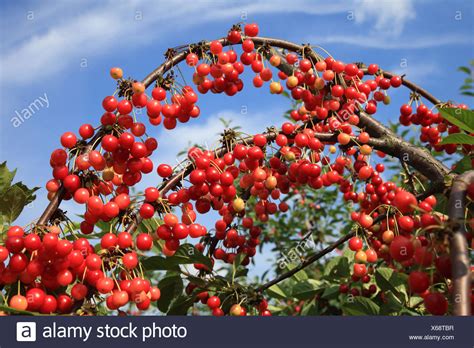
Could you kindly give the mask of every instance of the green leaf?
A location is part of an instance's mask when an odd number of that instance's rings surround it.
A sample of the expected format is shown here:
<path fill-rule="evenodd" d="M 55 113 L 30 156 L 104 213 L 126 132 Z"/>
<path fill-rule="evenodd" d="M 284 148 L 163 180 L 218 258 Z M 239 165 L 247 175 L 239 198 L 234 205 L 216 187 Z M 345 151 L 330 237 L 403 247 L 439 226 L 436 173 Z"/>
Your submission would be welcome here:
<path fill-rule="evenodd" d="M 291 277 L 298 281 L 303 281 L 308 279 L 308 276 L 304 270 L 300 270 Z M 296 267 L 296 266 L 292 264 L 288 264 L 286 268 L 290 271 Z"/>
<path fill-rule="evenodd" d="M 182 244 L 171 258 L 175 260 L 180 264 L 185 264 L 196 263 L 203 264 L 212 270 L 212 263 L 210 259 L 202 254 L 198 249 L 196 249 L 194 245 L 190 244 Z"/>
<path fill-rule="evenodd" d="M 189 309 L 193 306 L 194 302 L 194 296 L 181 295 L 173 301 L 167 313 L 167 315 L 186 315 Z"/>
<path fill-rule="evenodd" d="M 327 264 L 324 271 L 324 276 L 331 277 L 335 277 L 339 278 L 344 277 L 348 277 L 350 274 L 349 263 L 347 258 L 343 256 L 339 256 L 332 258 Z"/>
<path fill-rule="evenodd" d="M 380 307 L 374 302 L 370 299 L 365 297 L 358 296 L 356 297 L 348 297 L 347 302 L 343 304 L 342 308 L 344 315 L 354 315 L 358 316 L 363 315 L 379 315 Z"/>
<path fill-rule="evenodd" d="M 14 178 L 16 173 L 16 169 L 11 172 L 7 169 L 6 162 L 4 162 L 0 164 L 0 192 L 2 192 L 9 188 L 13 179 Z"/>
<path fill-rule="evenodd" d="M 440 143 L 440 145 L 449 144 L 463 144 L 474 145 L 474 136 L 462 133 L 459 133 L 455 134 L 451 134 L 444 138 Z"/>
<path fill-rule="evenodd" d="M 210 259 L 204 255 L 191 244 L 182 244 L 173 256 L 165 258 L 160 256 L 153 256 L 146 258 L 142 261 L 143 266 L 148 270 L 177 270 L 178 265 L 185 264 L 192 264 L 196 263 L 203 264 L 210 269 L 212 268 L 212 264 Z"/>
<path fill-rule="evenodd" d="M 0 311 L 16 314 L 34 316 L 41 316 L 41 314 L 34 312 L 19 310 L 14 309 L 10 307 L 4 305 L 0 305 Z"/>
<path fill-rule="evenodd" d="M 472 169 L 472 161 L 470 157 L 468 156 L 466 156 L 463 158 L 455 164 L 455 167 L 454 172 L 461 174 L 467 171 Z"/>
<path fill-rule="evenodd" d="M 474 112 L 471 110 L 462 109 L 458 108 L 438 108 L 439 111 L 442 117 L 451 123 L 457 126 L 461 129 L 470 133 L 474 133 Z"/>
<path fill-rule="evenodd" d="M 321 290 L 322 288 L 322 282 L 317 280 L 311 279 L 306 279 L 308 280 L 298 282 L 293 288 L 292 291 L 292 296 L 298 299 L 304 300 L 305 299 L 309 299 L 315 296 L 317 292 Z"/>
<path fill-rule="evenodd" d="M 375 275 L 375 279 L 377 284 L 382 291 L 391 291 L 400 299 L 400 295 L 404 295 L 405 299 L 408 297 L 406 292 L 407 276 L 406 274 L 399 273 L 389 268 L 385 267 L 381 267 L 376 270 Z"/>
<path fill-rule="evenodd" d="M 157 303 L 158 308 L 161 312 L 166 313 L 169 307 L 172 300 L 182 294 L 183 288 L 183 283 L 180 275 L 174 272 L 168 272 L 159 282 L 159 287 L 161 292 L 161 296 Z"/>
<path fill-rule="evenodd" d="M 310 304 L 304 305 L 301 311 L 301 315 L 304 316 L 310 316 L 319 315 L 319 311 L 315 302 L 311 302 Z"/>
<path fill-rule="evenodd" d="M 242 253 L 238 253 L 234 259 L 233 264 L 233 268 L 234 266 L 236 270 L 239 266 L 240 266 L 243 260 L 245 259 L 246 255 L 247 254 L 240 252 Z"/>
<path fill-rule="evenodd" d="M 400 312 L 403 307 L 403 306 L 402 302 L 391 292 L 389 291 L 384 293 L 385 295 L 385 301 L 383 305 L 381 306 L 380 311 L 380 315 L 387 315 L 396 314 Z"/>
<path fill-rule="evenodd" d="M 18 186 L 10 186 L 2 195 L 0 199 L 0 211 L 3 216 L 8 223 L 12 223 L 21 213 L 28 201 L 28 197 L 26 193 Z"/>
<path fill-rule="evenodd" d="M 334 299 L 338 297 L 339 295 L 339 286 L 337 285 L 333 285 L 335 286 L 326 287 L 321 297 L 321 298 L 331 300 L 329 299 Z"/>
<path fill-rule="evenodd" d="M 172 256 L 171 258 L 167 258 L 159 256 L 152 256 L 145 258 L 142 262 L 142 266 L 147 270 L 178 270 L 178 264 L 172 261 Z"/>
<path fill-rule="evenodd" d="M 471 72 L 470 68 L 463 66 L 460 67 L 459 66 L 457 70 L 460 71 L 464 72 L 469 75 L 471 74 Z"/>
<path fill-rule="evenodd" d="M 474 92 L 469 91 L 465 91 L 460 94 L 465 95 L 469 96 L 474 97 Z"/>
<path fill-rule="evenodd" d="M 275 284 L 276 285 L 273 285 L 269 288 L 266 291 L 268 295 L 274 298 L 281 299 L 287 299 L 288 297 L 288 296 L 279 285 Z"/>

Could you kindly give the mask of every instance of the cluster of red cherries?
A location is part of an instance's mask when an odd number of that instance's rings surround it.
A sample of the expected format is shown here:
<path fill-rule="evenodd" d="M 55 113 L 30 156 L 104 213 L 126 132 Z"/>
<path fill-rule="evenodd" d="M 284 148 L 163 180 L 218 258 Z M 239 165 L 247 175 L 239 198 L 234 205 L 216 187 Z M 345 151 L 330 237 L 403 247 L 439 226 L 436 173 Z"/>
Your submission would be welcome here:
<path fill-rule="evenodd" d="M 196 248 L 201 251 L 210 250 L 212 259 L 232 264 L 238 254 L 245 254 L 242 265 L 247 265 L 255 254 L 264 223 L 277 211 L 286 212 L 290 207 L 282 199 L 285 194 L 304 185 L 317 189 L 335 185 L 345 199 L 361 207 L 350 216 L 360 229 L 360 234 L 349 241 L 349 248 L 356 252 L 351 282 L 341 284 L 340 292 L 372 297 L 378 290 L 374 284 L 359 291 L 356 284 L 369 284 L 375 266 L 381 259 L 396 270 L 409 273 L 409 290 L 423 297 L 427 311 L 433 314 L 446 314 L 448 303 L 438 283 L 451 277 L 448 250 L 430 238 L 429 231 L 443 225 L 445 218 L 433 211 L 437 200 L 432 196 L 420 201 L 411 193 L 382 178 L 385 167 L 380 163 L 373 166 L 369 134 L 358 127 L 360 111 L 373 116 L 381 104 L 390 102 L 386 90 L 400 86 L 403 81 L 398 75 L 387 79 L 374 63 L 365 70 L 355 64 L 346 64 L 331 57 L 308 57 L 291 52 L 285 54 L 272 49 L 268 58 L 257 50 L 253 38 L 259 34 L 257 24 L 246 24 L 243 32 L 233 27 L 226 38 L 234 47 L 225 51 L 222 40 L 210 42 L 204 51 L 188 52 L 185 61 L 194 71 L 192 81 L 196 86 L 156 86 L 148 97 L 144 83 L 133 81 L 126 97 L 107 96 L 102 103 L 104 110 L 98 129 L 84 123 L 79 129 L 79 138 L 72 131 L 61 135 L 62 148 L 52 151 L 50 162 L 54 176 L 46 185 L 50 199 L 59 194 L 86 207 L 79 231 L 63 226 L 64 222 L 47 226 L 34 226 L 27 231 L 17 225 L 9 228 L 4 246 L 0 246 L 0 284 L 10 289 L 9 305 L 14 309 L 51 313 L 72 313 L 94 298 L 105 298 L 107 309 L 114 310 L 133 302 L 139 310 L 145 310 L 160 297 L 160 290 L 148 280 L 141 269 L 140 256 L 150 251 L 156 241 L 163 241 L 162 252 L 167 257 L 173 256 L 182 242 L 190 238 L 197 239 Z M 279 131 L 256 134 L 251 140 L 231 139 L 222 155 L 196 148 L 189 149 L 188 158 L 193 167 L 189 175 L 189 184 L 168 193 L 149 186 L 141 196 L 132 196 L 129 190 L 155 169 L 150 157 L 158 147 L 158 140 L 147 135 L 145 125 L 137 120 L 135 110 L 145 108 L 150 124 L 171 129 L 200 115 L 197 93 L 224 93 L 230 97 L 242 90 L 244 84 L 240 76 L 247 66 L 254 72 L 253 85 L 258 88 L 268 83 L 271 94 L 281 94 L 285 88 L 300 106 L 291 112 L 292 122 L 283 123 Z M 420 104 L 414 115 L 410 105 L 401 106 L 401 124 L 423 124 L 422 138 L 436 147 L 443 129 L 454 133 L 455 128 Z M 196 299 L 207 305 L 214 315 L 246 315 L 250 307 L 245 303 L 235 303 L 225 314 L 221 306 L 222 293 L 210 294 L 203 289 Z M 155 233 L 128 230 L 127 222 L 134 212 L 143 220 L 159 217 L 161 222 Z M 99 246 L 81 236 L 93 234 L 94 226 L 102 221 L 116 223 L 117 229 L 101 236 Z M 217 211 L 220 217 L 211 231 L 196 222 L 197 214 L 205 214 L 212 210 Z M 159 164 L 155 170 L 166 182 L 179 174 L 169 164 Z M 260 315 L 270 315 L 267 300 L 262 300 L 255 306 Z M 274 76 L 273 70 L 284 64 L 290 66 L 294 72 L 289 76 L 280 71 Z M 110 73 L 115 80 L 124 81 L 121 68 L 113 68 Z M 318 138 L 321 133 L 337 135 L 331 143 Z M 212 272 L 205 265 L 196 264 L 198 272 Z M 255 200 L 250 212 L 246 202 L 250 196 Z M 269 143 L 273 143 L 277 151 L 271 156 Z M 242 51 L 239 59 L 236 49 L 240 44 Z M 449 154 L 452 147 L 442 146 Z M 200 288 L 190 282 L 190 288 Z"/>

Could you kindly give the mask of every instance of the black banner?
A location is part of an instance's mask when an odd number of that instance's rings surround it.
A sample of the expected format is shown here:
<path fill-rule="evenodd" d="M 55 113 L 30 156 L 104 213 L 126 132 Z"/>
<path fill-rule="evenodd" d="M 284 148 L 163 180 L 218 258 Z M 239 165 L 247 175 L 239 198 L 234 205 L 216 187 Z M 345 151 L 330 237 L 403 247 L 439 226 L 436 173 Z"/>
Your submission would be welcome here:
<path fill-rule="evenodd" d="M 105 347 L 121 348 L 161 346 L 168 347 L 321 347 L 329 348 L 350 347 L 391 347 L 395 348 L 414 347 L 427 347 L 465 348 L 474 346 L 473 332 L 474 322 L 473 317 L 223 317 L 57 317 L 41 316 L 43 317 L 12 316 L 0 318 L 0 348 L 29 347 L 85 347 Z"/>

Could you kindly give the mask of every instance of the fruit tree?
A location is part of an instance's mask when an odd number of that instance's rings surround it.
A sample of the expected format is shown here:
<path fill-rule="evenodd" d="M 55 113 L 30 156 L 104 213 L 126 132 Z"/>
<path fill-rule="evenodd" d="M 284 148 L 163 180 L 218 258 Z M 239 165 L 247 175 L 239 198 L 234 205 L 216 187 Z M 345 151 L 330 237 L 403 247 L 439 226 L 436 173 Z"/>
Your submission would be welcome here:
<path fill-rule="evenodd" d="M 471 314 L 472 297 L 470 250 L 472 244 L 474 184 L 472 151 L 474 147 L 474 115 L 466 105 L 442 101 L 403 77 L 383 70 L 376 64 L 344 63 L 321 48 L 260 36 L 258 24 L 234 25 L 224 38 L 181 46 L 167 50 L 165 62 L 140 81 L 124 77 L 121 68 L 112 68 L 109 75 L 118 82 L 115 93 L 102 99 L 103 112 L 99 125 L 83 124 L 77 132 L 67 131 L 60 138 L 60 145 L 51 155 L 52 179 L 45 184 L 50 202 L 38 220 L 24 227 L 12 224 L 24 206 L 34 198 L 33 192 L 21 183 L 12 184 L 14 173 L 1 165 L 3 239 L 0 248 L 0 284 L 4 303 L 0 309 L 5 313 L 40 314 L 128 314 L 149 310 L 168 314 L 259 315 L 418 315 Z M 163 127 L 171 132 L 182 123 L 199 121 L 199 95 L 209 93 L 236 96 L 244 87 L 243 74 L 254 74 L 253 87 L 289 98 L 291 109 L 279 125 L 263 125 L 260 134 L 245 135 L 230 127 L 222 131 L 219 147 L 208 149 L 195 145 L 187 150 L 187 160 L 176 167 L 152 161 L 152 154 L 159 151 L 158 140 L 151 136 L 154 127 Z M 278 260 L 267 277 L 254 280 L 247 276 L 248 268 L 264 245 L 273 248 Z M 394 88 L 406 89 L 406 101 L 395 124 L 383 124 L 379 120 Z M 82 207 L 81 222 L 74 222 L 60 207 L 62 200 L 71 200 Z M 155 171 L 161 179 L 157 186 L 139 188 L 142 177 Z M 207 226 L 199 220 L 206 213 L 216 221 Z M 182 72 L 192 74 L 192 84 L 186 84 Z"/>

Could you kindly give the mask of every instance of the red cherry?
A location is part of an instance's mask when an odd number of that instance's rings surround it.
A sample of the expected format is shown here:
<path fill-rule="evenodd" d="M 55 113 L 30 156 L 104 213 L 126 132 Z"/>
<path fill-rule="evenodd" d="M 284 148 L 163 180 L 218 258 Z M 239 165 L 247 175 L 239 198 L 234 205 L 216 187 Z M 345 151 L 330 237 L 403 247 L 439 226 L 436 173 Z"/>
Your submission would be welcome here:
<path fill-rule="evenodd" d="M 118 234 L 117 242 L 118 246 L 122 249 L 125 249 L 131 247 L 133 242 L 133 238 L 131 234 L 128 232 L 122 232 Z"/>
<path fill-rule="evenodd" d="M 244 32 L 246 36 L 253 37 L 257 36 L 259 31 L 259 28 L 257 24 L 253 23 L 249 24 L 246 24 L 244 28 Z"/>
<path fill-rule="evenodd" d="M 31 311 L 38 311 L 41 307 L 44 301 L 45 297 L 45 293 L 42 289 L 36 288 L 31 288 L 33 289 L 29 289 L 26 293 L 26 297 L 28 305 L 28 310 Z"/>
<path fill-rule="evenodd" d="M 42 305 L 40 309 L 40 313 L 45 314 L 50 314 L 56 311 L 57 307 L 57 301 L 55 297 L 51 295 L 46 295 Z"/>
<path fill-rule="evenodd" d="M 97 270 L 101 269 L 102 265 L 102 260 L 99 255 L 95 254 L 91 254 L 86 257 L 86 265 L 89 269 L 93 270 Z"/>
<path fill-rule="evenodd" d="M 172 167 L 166 164 L 160 164 L 157 169 L 157 172 L 159 176 L 165 178 L 171 176 L 173 171 Z"/>
<path fill-rule="evenodd" d="M 136 253 L 132 252 L 128 253 L 127 253 L 122 257 L 122 261 L 124 265 L 127 269 L 134 269 L 138 264 L 138 259 Z"/>
<path fill-rule="evenodd" d="M 414 271 L 409 274 L 408 282 L 410 289 L 413 293 L 418 293 L 420 294 L 426 291 L 430 285 L 430 281 L 429 276 L 424 272 Z"/>
<path fill-rule="evenodd" d="M 417 205 L 417 201 L 416 197 L 412 194 L 406 191 L 399 191 L 395 196 L 392 202 L 393 205 L 403 214 L 407 214 L 412 212 Z"/>
<path fill-rule="evenodd" d="M 112 278 L 106 277 L 102 277 L 104 278 L 101 278 L 97 281 L 96 286 L 97 290 L 102 294 L 106 294 L 111 292 L 113 290 L 114 286 L 114 282 Z"/>
<path fill-rule="evenodd" d="M 142 233 L 138 235 L 136 239 L 136 245 L 139 250 L 146 251 L 151 249 L 153 244 L 153 240 L 151 236 L 150 235 L 145 233 Z"/>
<path fill-rule="evenodd" d="M 408 260 L 412 257 L 414 253 L 414 249 L 413 244 L 409 238 L 400 235 L 396 236 L 390 244 L 390 254 L 393 259 L 400 262 Z"/>
<path fill-rule="evenodd" d="M 62 314 L 66 314 L 71 312 L 73 306 L 73 302 L 70 296 L 69 296 L 65 294 L 60 294 L 57 299 L 57 311 Z"/>
<path fill-rule="evenodd" d="M 81 283 L 76 283 L 71 289 L 71 295 L 74 299 L 79 301 L 80 300 L 84 299 L 88 292 L 88 287 Z"/>
<path fill-rule="evenodd" d="M 424 304 L 427 311 L 433 315 L 445 315 L 448 309 L 448 302 L 446 298 L 443 294 L 439 293 L 428 293 L 424 298 Z"/>
<path fill-rule="evenodd" d="M 71 148 L 75 146 L 77 142 L 77 138 L 74 133 L 70 132 L 67 132 L 62 135 L 60 140 L 62 145 L 63 146 L 67 148 Z"/>
<path fill-rule="evenodd" d="M 33 233 L 31 233 L 24 238 L 24 246 L 28 251 L 32 251 L 37 250 L 41 247 L 42 244 L 41 239 L 37 234 Z"/>
<path fill-rule="evenodd" d="M 19 273 L 23 271 L 27 266 L 29 261 L 26 255 L 22 253 L 17 253 L 19 254 L 13 254 L 10 258 L 9 264 L 9 268 L 14 272 Z"/>
<path fill-rule="evenodd" d="M 363 245 L 363 244 L 362 240 L 358 237 L 352 237 L 349 241 L 349 248 L 353 251 L 357 251 L 362 249 Z"/>
<path fill-rule="evenodd" d="M 355 263 L 353 267 L 353 274 L 358 277 L 360 278 L 366 275 L 367 273 L 367 268 L 365 264 L 359 264 Z"/>
<path fill-rule="evenodd" d="M 116 98 L 112 96 L 108 96 L 103 99 L 102 104 L 103 108 L 108 112 L 112 112 L 115 111 L 118 105 L 118 102 Z"/>
<path fill-rule="evenodd" d="M 80 136 L 84 139 L 87 139 L 92 137 L 94 133 L 94 128 L 92 125 L 88 124 L 84 124 L 79 128 L 79 132 Z"/>
<path fill-rule="evenodd" d="M 210 296 L 207 301 L 207 305 L 210 309 L 214 309 L 219 307 L 221 303 L 219 297 L 215 296 Z"/>

